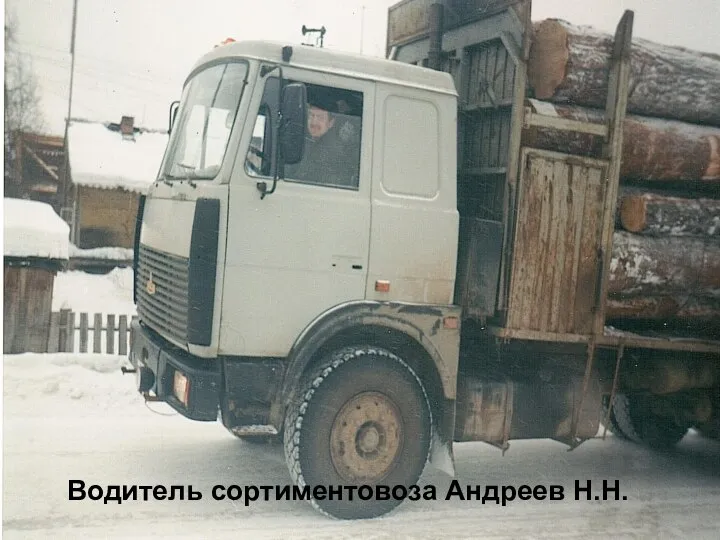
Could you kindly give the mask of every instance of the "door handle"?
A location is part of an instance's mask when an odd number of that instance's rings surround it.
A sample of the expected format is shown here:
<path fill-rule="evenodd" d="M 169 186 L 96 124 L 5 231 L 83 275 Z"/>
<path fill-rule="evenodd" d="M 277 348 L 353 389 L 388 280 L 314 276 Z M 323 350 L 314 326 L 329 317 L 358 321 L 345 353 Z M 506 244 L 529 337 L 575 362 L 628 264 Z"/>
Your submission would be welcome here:
<path fill-rule="evenodd" d="M 336 269 L 345 270 L 350 269 L 354 271 L 362 271 L 364 267 L 362 259 L 358 257 L 338 255 L 334 255 L 332 258 L 332 267 Z"/>

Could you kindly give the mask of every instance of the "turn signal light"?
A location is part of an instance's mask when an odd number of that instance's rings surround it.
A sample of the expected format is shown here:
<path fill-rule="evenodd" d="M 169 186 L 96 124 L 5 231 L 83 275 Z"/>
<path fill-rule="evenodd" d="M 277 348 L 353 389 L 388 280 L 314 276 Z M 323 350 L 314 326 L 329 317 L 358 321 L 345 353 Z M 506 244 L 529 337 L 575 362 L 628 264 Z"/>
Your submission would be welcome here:
<path fill-rule="evenodd" d="M 173 384 L 173 391 L 176 398 L 187 408 L 190 388 L 190 384 L 188 379 L 185 375 L 178 371 L 175 371 L 174 375 Z"/>
<path fill-rule="evenodd" d="M 443 319 L 443 324 L 444 328 L 449 329 L 457 329 L 459 325 L 459 321 L 458 317 L 452 316 L 448 316 Z"/>
<path fill-rule="evenodd" d="M 390 288 L 390 282 L 386 280 L 377 280 L 375 283 L 375 291 L 378 292 L 385 292 L 385 293 L 389 292 Z"/>

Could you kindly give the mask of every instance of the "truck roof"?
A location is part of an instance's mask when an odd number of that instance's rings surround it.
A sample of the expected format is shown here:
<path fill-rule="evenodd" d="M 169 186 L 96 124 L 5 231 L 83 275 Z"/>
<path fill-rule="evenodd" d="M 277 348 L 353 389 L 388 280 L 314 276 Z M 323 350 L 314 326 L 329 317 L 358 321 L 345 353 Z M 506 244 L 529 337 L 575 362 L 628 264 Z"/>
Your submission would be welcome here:
<path fill-rule="evenodd" d="M 193 68 L 192 73 L 204 65 L 225 58 L 244 58 L 253 59 L 311 70 L 345 75 L 359 79 L 381 81 L 393 84 L 413 87 L 445 94 L 458 95 L 453 80 L 449 74 L 439 71 L 395 61 L 364 55 L 334 51 L 328 49 L 294 44 L 290 44 L 293 52 L 289 62 L 282 61 L 282 49 L 287 43 L 264 41 L 239 41 L 216 47 L 201 58 Z"/>

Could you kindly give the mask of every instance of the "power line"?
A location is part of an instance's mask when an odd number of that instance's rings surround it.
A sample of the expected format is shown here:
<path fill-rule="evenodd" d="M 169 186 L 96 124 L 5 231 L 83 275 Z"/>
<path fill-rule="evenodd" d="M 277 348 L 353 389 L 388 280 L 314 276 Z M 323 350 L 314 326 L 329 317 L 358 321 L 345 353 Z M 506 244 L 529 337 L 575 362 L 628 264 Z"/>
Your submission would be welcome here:
<path fill-rule="evenodd" d="M 125 98 L 140 101 L 160 101 L 167 102 L 173 97 L 172 93 L 163 94 L 157 91 L 144 91 L 139 89 L 125 88 L 121 91 L 114 91 L 114 88 L 105 88 L 91 85 L 79 84 L 77 80 L 75 86 L 77 90 L 83 93 L 90 92 L 98 94 L 114 94 L 118 98 Z M 65 81 L 61 82 L 56 79 L 48 79 L 60 86 L 62 86 L 61 90 L 67 91 L 67 87 Z M 65 96 L 67 99 L 67 92 Z"/>
<path fill-rule="evenodd" d="M 126 69 L 133 65 L 133 63 L 114 60 L 106 58 L 76 52 L 75 54 L 76 58 L 82 58 L 93 61 L 100 64 L 105 65 L 109 63 L 122 67 Z M 42 44 L 36 44 L 24 41 L 16 41 L 15 46 L 22 48 L 30 48 L 41 49 L 69 57 L 67 50 Z M 164 73 L 169 76 L 176 76 L 174 72 L 163 70 Z"/>
<path fill-rule="evenodd" d="M 167 89 L 167 92 L 162 92 L 157 89 L 150 86 L 157 86 L 158 81 L 149 78 L 145 79 L 114 72 L 109 72 L 88 66 L 81 66 L 75 66 L 75 72 L 81 74 L 87 78 L 102 78 L 104 82 L 113 86 L 123 88 L 134 93 L 151 94 L 163 97 L 168 97 L 168 95 L 176 95 L 180 90 L 180 85 L 174 85 L 167 82 L 162 83 L 162 86 Z M 63 80 L 53 79 L 53 81 L 64 86 L 67 84 L 67 79 Z M 48 58 L 38 58 L 44 62 L 51 62 L 56 65 L 56 62 Z M 132 85 L 133 79 L 140 84 Z M 52 79 L 44 75 L 43 80 Z M 68 66 L 63 65 L 56 67 L 64 68 Z"/>
<path fill-rule="evenodd" d="M 127 70 L 119 72 L 110 68 L 89 66 L 80 64 L 86 70 L 94 70 L 100 73 L 106 73 L 112 76 L 121 76 L 125 78 L 131 78 L 145 81 L 149 83 L 157 83 L 160 78 L 167 82 L 176 81 L 183 78 L 179 76 L 173 77 L 168 76 L 166 71 L 164 75 L 137 74 L 139 73 Z M 13 48 L 12 51 L 24 56 L 43 62 L 50 62 L 61 67 L 69 67 L 71 62 L 67 59 L 62 59 L 39 53 L 28 52 Z M 148 68 L 148 71 L 155 71 L 155 68 Z"/>

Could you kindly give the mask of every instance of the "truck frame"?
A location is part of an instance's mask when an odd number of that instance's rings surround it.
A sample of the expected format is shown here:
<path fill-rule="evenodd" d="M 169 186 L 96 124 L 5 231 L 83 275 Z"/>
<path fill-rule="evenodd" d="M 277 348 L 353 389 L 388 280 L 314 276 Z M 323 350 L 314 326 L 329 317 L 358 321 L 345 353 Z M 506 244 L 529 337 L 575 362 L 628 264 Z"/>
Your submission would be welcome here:
<path fill-rule="evenodd" d="M 633 14 L 626 11 L 616 30 L 603 124 L 572 121 L 545 114 L 540 103 L 526 97 L 526 67 L 530 42 L 530 1 L 489 0 L 459 3 L 406 0 L 389 9 L 387 61 L 283 44 L 237 42 L 215 49 L 200 60 L 188 78 L 161 172 L 139 208 L 135 242 L 135 295 L 140 320 L 131 328 L 130 363 L 144 399 L 164 401 L 191 420 L 220 421 L 232 434 L 248 441 L 282 441 L 291 478 L 299 486 L 415 485 L 428 462 L 453 475 L 452 442 L 483 441 L 506 451 L 512 439 L 552 438 L 573 448 L 598 435 L 602 422 L 619 435 L 648 445 L 665 447 L 679 441 L 691 427 L 716 424 L 720 409 L 720 342 L 696 337 L 677 337 L 665 332 L 640 333 L 606 327 L 605 309 L 619 179 L 623 121 L 627 102 Z M 310 99 L 345 104 L 362 124 L 356 183 L 341 190 L 293 182 L 284 169 L 302 160 L 306 106 Z M 181 132 L 204 102 L 201 80 L 210 82 L 212 69 L 229 71 L 236 69 L 226 88 L 218 82 L 212 100 L 227 100 L 226 137 L 213 177 L 198 166 L 184 176 L 174 173 L 175 155 L 191 146 Z M 601 154 L 589 157 L 536 149 L 523 135 L 536 126 L 583 133 L 603 140 Z M 388 513 L 401 502 L 390 500 L 311 499 L 315 508 L 338 518 L 368 518 Z M 329 85 L 340 92 L 327 99 Z"/>

